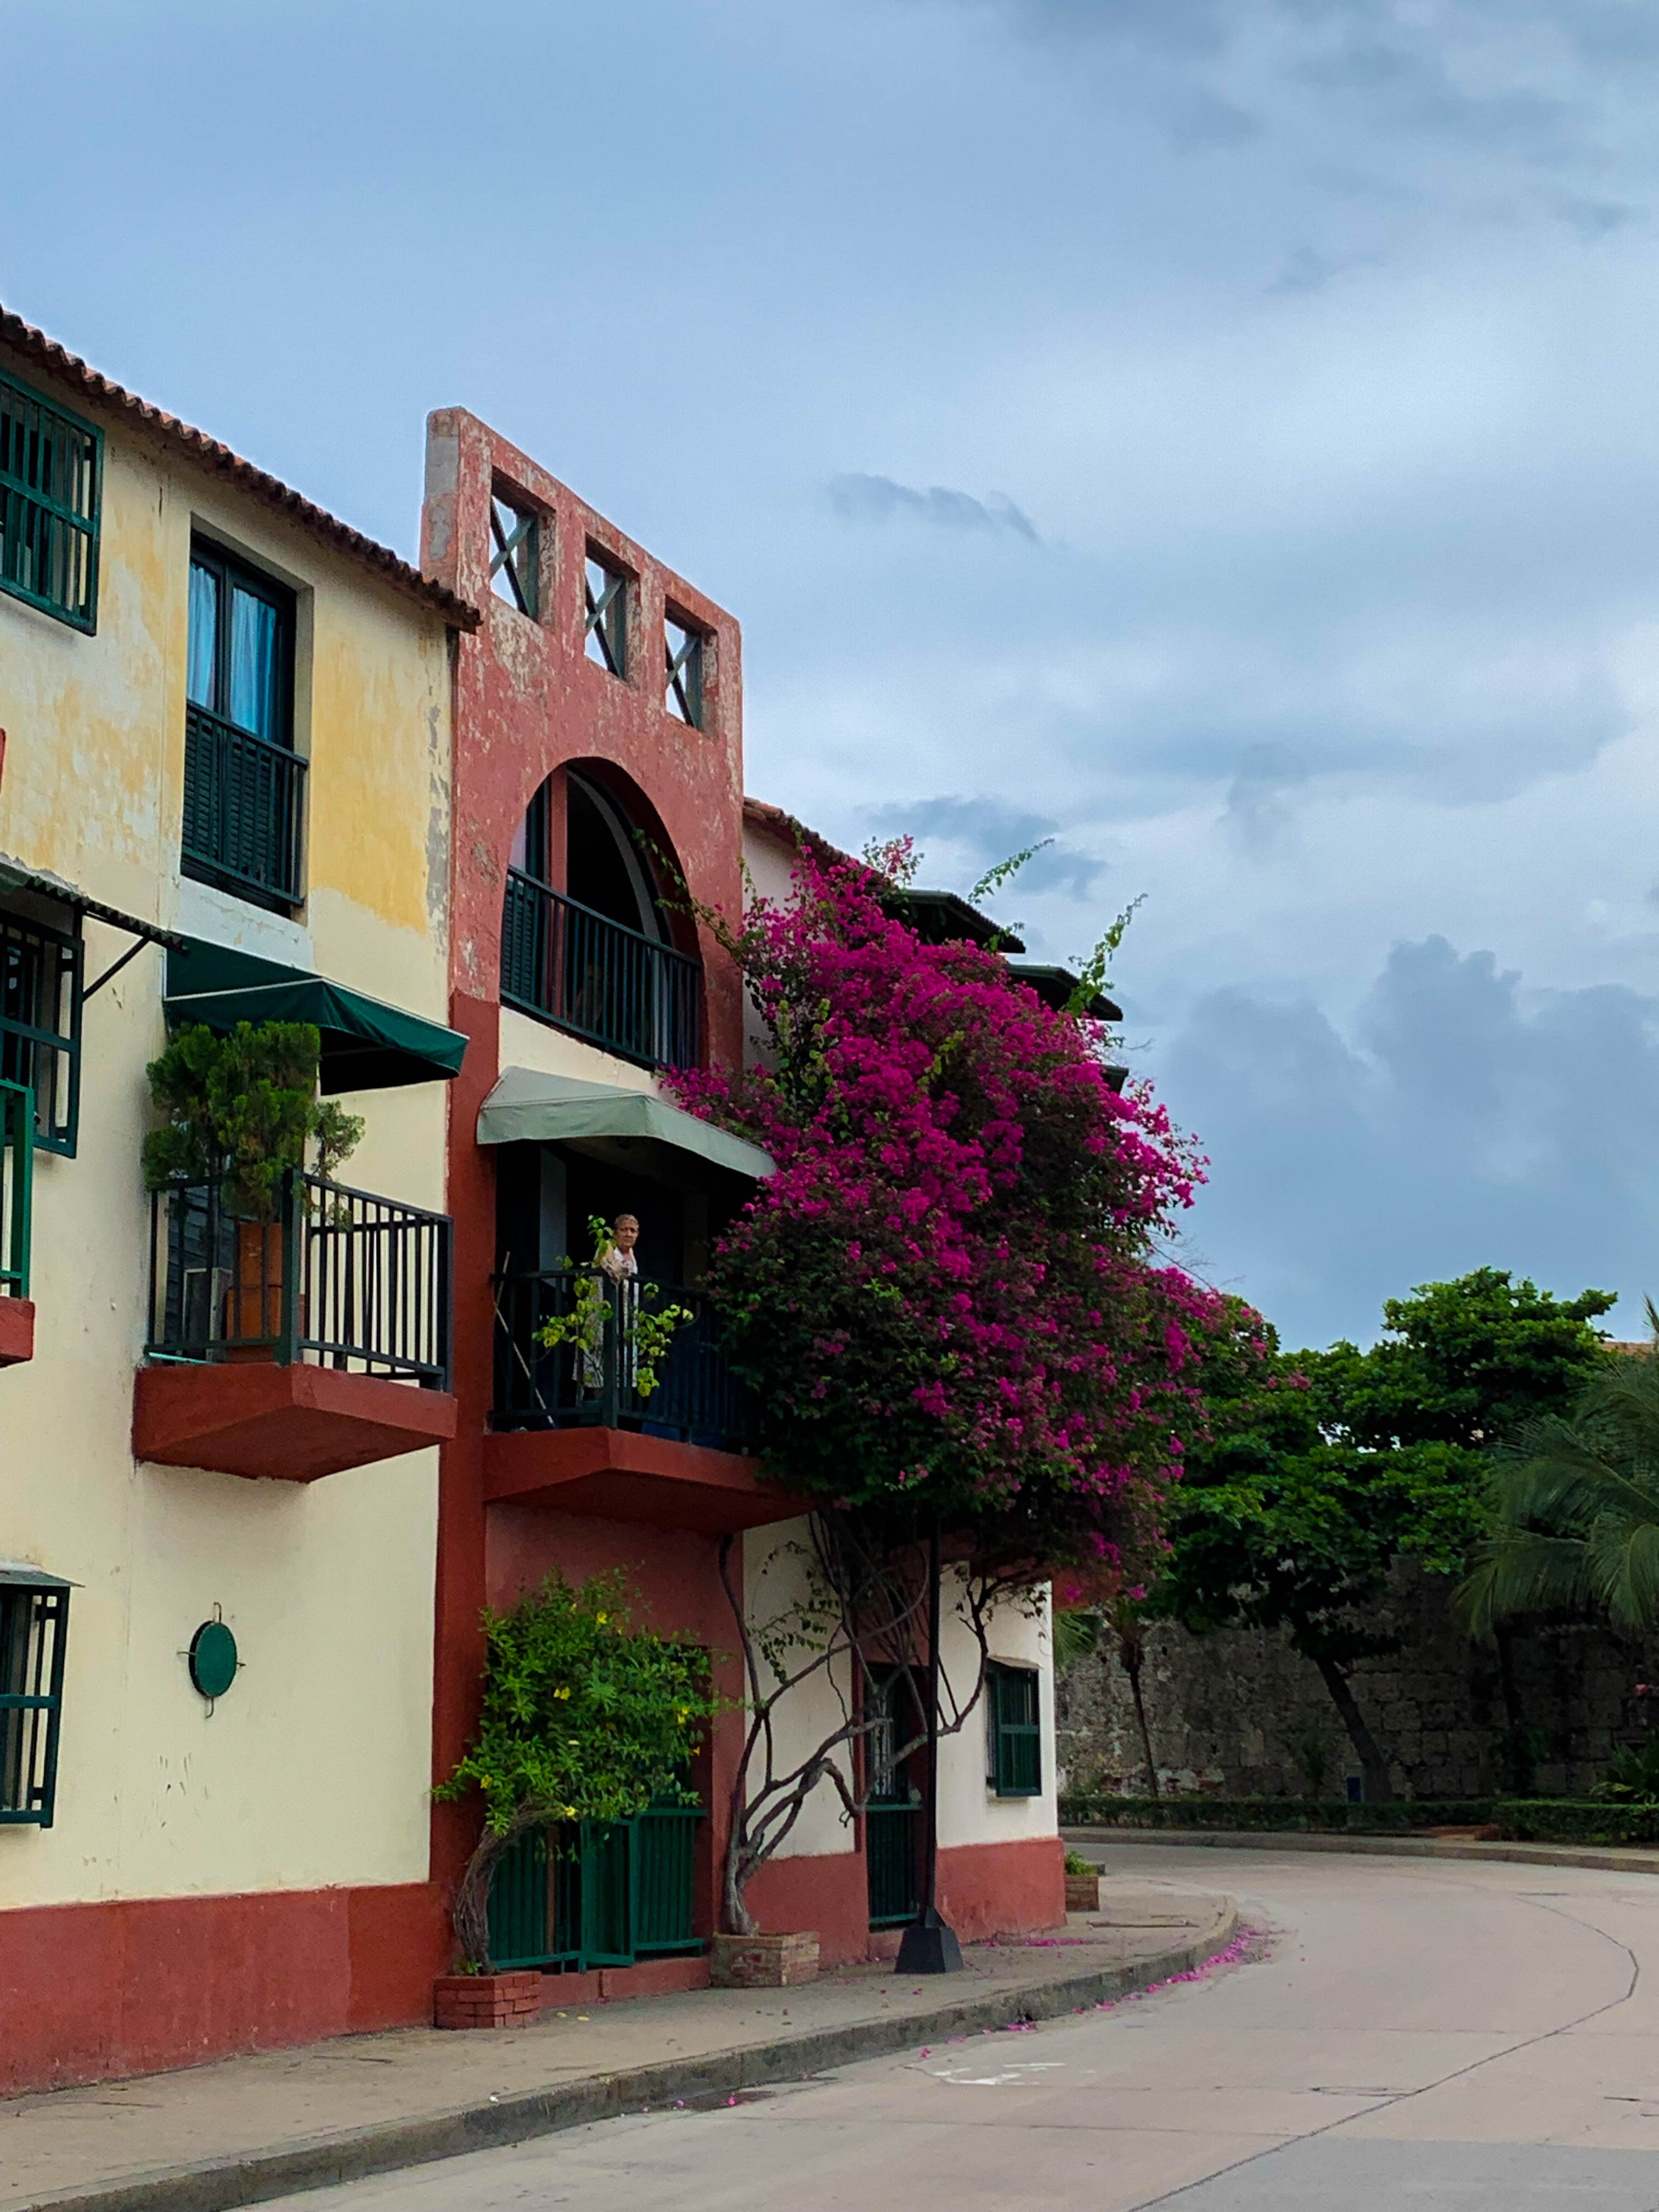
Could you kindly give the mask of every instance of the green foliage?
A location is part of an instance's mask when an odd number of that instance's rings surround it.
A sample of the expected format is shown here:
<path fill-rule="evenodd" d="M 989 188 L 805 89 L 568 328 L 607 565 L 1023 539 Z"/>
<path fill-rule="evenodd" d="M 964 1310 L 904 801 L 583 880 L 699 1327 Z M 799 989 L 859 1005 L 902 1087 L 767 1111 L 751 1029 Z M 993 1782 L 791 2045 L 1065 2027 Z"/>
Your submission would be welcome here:
<path fill-rule="evenodd" d="M 1152 1828 L 1255 1832 L 1398 1832 L 1441 1826 L 1487 1826 L 1498 1819 L 1498 1808 L 1491 1799 L 1448 1800 L 1414 1799 L 1359 1805 L 1292 1797 L 1231 1799 L 1199 1796 L 1134 1798 L 1079 1794 L 1060 1801 L 1060 1820 L 1065 1826 Z"/>
<path fill-rule="evenodd" d="M 1331 1741 L 1328 1727 L 1307 1723 L 1290 1732 L 1285 1738 L 1285 1747 L 1304 1778 L 1309 1796 L 1318 1797 L 1323 1790 L 1331 1761 Z"/>
<path fill-rule="evenodd" d="M 1234 1328 L 1211 1346 L 1203 1377 L 1210 1435 L 1188 1452 L 1182 1484 L 1171 1500 L 1170 1549 L 1152 1595 L 1153 1609 L 1200 1633 L 1233 1625 L 1288 1630 L 1293 1646 L 1315 1662 L 1343 1669 L 1392 1648 L 1392 1638 L 1379 1626 L 1376 1610 L 1395 1559 L 1409 1555 L 1438 1573 L 1458 1570 L 1482 1523 L 1482 1468 L 1478 1455 L 1437 1441 L 1380 1453 L 1325 1437 L 1300 1361 L 1287 1357 L 1241 1302 L 1233 1300 Z"/>
<path fill-rule="evenodd" d="M 1146 893 L 1139 894 L 1119 914 L 1087 956 L 1074 960 L 1079 981 L 1066 1001 L 1066 1012 L 1080 1017 L 1085 1014 L 1095 998 L 1113 989 L 1110 969 L 1135 913 L 1146 898 Z"/>
<path fill-rule="evenodd" d="M 159 1190 L 174 1181 L 220 1182 L 222 1201 L 232 1212 L 257 1221 L 271 1219 L 284 1178 L 304 1164 L 307 1144 L 317 1139 L 322 1172 L 330 1176 L 342 1164 L 362 1137 L 362 1121 L 316 1096 L 320 1051 L 319 1032 L 311 1024 L 241 1024 L 222 1037 L 201 1024 L 183 1027 L 147 1070 L 153 1103 L 168 1118 L 144 1140 L 143 1160 L 146 1188 Z"/>
<path fill-rule="evenodd" d="M 1383 1337 L 1367 1352 L 1343 1340 L 1326 1352 L 1301 1355 L 1322 1424 L 1331 1437 L 1372 1450 L 1431 1442 L 1478 1448 L 1511 1439 L 1534 1418 L 1563 1412 L 1606 1361 L 1605 1344 L 1592 1323 L 1614 1304 L 1613 1294 L 1589 1289 L 1569 1302 L 1540 1291 L 1528 1279 L 1516 1283 L 1508 1271 L 1483 1267 L 1453 1281 L 1420 1285 L 1407 1297 L 1385 1302 Z"/>
<path fill-rule="evenodd" d="M 1102 1622 L 1099 1613 L 1094 1608 L 1055 1609 L 1051 1621 L 1051 1646 L 1054 1672 L 1063 1675 L 1098 1650 Z"/>
<path fill-rule="evenodd" d="M 1493 1815 L 1504 1838 L 1571 1844 L 1651 1846 L 1659 1844 L 1659 1804 L 1613 1803 L 1565 1800 L 1498 1799 L 1493 1805 Z"/>
<path fill-rule="evenodd" d="M 1615 1803 L 1659 1808 L 1659 1737 L 1649 1735 L 1639 1744 L 1620 1747 L 1590 1793 L 1595 1799 Z"/>
<path fill-rule="evenodd" d="M 673 1302 L 653 1310 L 644 1304 L 645 1285 L 641 1285 L 639 1294 L 629 1300 L 622 1333 L 629 1382 L 641 1398 L 648 1398 L 657 1388 L 660 1370 L 678 1329 L 694 1318 L 690 1309 Z M 538 1332 L 538 1341 L 547 1349 L 568 1343 L 582 1348 L 597 1358 L 615 1310 L 597 1264 L 592 1269 L 574 1271 L 571 1312 L 548 1319 Z M 596 1262 L 611 1242 L 611 1231 L 602 1217 L 589 1219 Z M 568 1269 L 573 1265 L 567 1255 L 562 1263 Z"/>
<path fill-rule="evenodd" d="M 1641 1632 L 1659 1620 L 1659 1317 L 1650 1304 L 1656 1347 L 1640 1354 L 1605 1357 L 1569 1413 L 1546 1416 L 1530 1425 L 1494 1472 L 1494 1531 L 1460 1597 L 1469 1626 L 1477 1635 L 1514 1616 L 1600 1610 L 1620 1632 Z"/>
<path fill-rule="evenodd" d="M 1075 1850 L 1068 1849 L 1064 1856 L 1064 1872 L 1068 1876 L 1075 1878 L 1086 1878 L 1097 1873 L 1098 1869 Z"/>
<path fill-rule="evenodd" d="M 487 1647 L 482 1715 L 474 1744 L 435 1796 L 455 1800 L 476 1787 L 483 1794 L 487 1828 L 498 1838 L 526 1820 L 620 1820 L 634 1817 L 665 1796 L 687 1804 L 696 1802 L 684 1783 L 684 1768 L 717 1711 L 706 1654 L 687 1642 L 631 1626 L 623 1577 L 611 1572 L 574 1588 L 556 1574 L 507 1613 L 487 1609 L 483 1620 Z"/>
<path fill-rule="evenodd" d="M 1199 1632 L 1233 1623 L 1287 1629 L 1304 1656 L 1344 1668 L 1393 1648 L 1374 1615 L 1395 1559 L 1411 1557 L 1432 1573 L 1460 1573 L 1488 1528 L 1487 1451 L 1540 1411 L 1568 1407 L 1586 1377 L 1607 1371 L 1607 1355 L 1590 1322 L 1613 1302 L 1599 1291 L 1562 1303 L 1499 1270 L 1481 1269 L 1455 1282 L 1425 1285 L 1384 1306 L 1385 1335 L 1367 1352 L 1342 1342 L 1326 1353 L 1282 1354 L 1271 1330 L 1262 1341 L 1245 1307 L 1233 1301 L 1234 1329 L 1209 1347 L 1204 1383 L 1211 1432 L 1190 1454 L 1171 1528 L 1175 1547 L 1156 1592 L 1157 1607 Z"/>

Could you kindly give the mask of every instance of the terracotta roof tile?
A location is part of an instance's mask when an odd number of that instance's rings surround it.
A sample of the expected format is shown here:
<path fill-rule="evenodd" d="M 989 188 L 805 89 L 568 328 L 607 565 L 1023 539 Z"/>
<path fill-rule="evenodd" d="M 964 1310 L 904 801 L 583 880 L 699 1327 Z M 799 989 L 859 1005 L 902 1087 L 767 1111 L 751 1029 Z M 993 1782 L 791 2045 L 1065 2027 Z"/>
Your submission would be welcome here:
<path fill-rule="evenodd" d="M 14 349 L 51 377 L 83 397 L 119 408 L 158 437 L 283 514 L 330 544 L 379 573 L 387 582 L 439 611 L 453 628 L 472 630 L 482 620 L 477 607 L 429 578 L 389 549 L 364 536 L 222 444 L 117 385 L 37 329 L 0 306 L 0 343 Z"/>

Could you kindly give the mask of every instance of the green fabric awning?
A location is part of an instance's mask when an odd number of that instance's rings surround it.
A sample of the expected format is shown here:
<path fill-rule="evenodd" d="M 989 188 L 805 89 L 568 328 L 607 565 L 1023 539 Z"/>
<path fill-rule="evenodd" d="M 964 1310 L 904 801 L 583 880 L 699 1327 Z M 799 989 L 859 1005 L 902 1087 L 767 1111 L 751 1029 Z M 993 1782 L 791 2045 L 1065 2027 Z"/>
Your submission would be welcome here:
<path fill-rule="evenodd" d="M 222 1034 L 239 1024 L 283 1021 L 314 1024 L 321 1037 L 321 1091 L 329 1094 L 453 1079 L 461 1067 L 467 1040 L 460 1034 L 315 975 L 229 948 L 191 939 L 186 950 L 168 950 L 164 1011 L 170 1026 L 199 1022 Z"/>
<path fill-rule="evenodd" d="M 506 1069 L 480 1109 L 477 1138 L 480 1145 L 594 1139 L 645 1140 L 694 1156 L 716 1167 L 755 1181 L 772 1174 L 775 1164 L 766 1151 L 675 1106 L 652 1092 L 595 1085 L 519 1067 Z"/>

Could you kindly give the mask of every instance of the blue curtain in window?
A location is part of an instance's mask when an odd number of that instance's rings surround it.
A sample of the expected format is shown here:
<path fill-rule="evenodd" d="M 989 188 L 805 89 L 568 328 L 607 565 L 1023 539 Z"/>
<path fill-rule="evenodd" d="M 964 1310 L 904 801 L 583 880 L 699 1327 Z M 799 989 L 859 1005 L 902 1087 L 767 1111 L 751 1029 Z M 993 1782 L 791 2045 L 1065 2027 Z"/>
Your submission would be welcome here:
<path fill-rule="evenodd" d="M 212 572 L 192 562 L 190 572 L 187 692 L 190 702 L 212 711 L 216 708 L 214 681 L 217 622 L 218 581 Z"/>
<path fill-rule="evenodd" d="M 274 607 L 234 585 L 231 596 L 230 666 L 228 716 L 240 727 L 274 741 L 277 734 L 277 617 Z"/>

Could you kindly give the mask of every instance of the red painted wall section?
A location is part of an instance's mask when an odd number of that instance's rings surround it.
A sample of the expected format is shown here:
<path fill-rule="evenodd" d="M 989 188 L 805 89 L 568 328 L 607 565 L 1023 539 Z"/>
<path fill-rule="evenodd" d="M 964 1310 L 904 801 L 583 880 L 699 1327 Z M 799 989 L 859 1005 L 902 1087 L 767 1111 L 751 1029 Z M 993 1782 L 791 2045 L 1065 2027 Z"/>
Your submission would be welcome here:
<path fill-rule="evenodd" d="M 474 416 L 451 409 L 429 418 L 422 562 L 428 576 L 465 587 L 486 616 L 477 633 L 454 641 L 451 1020 L 471 1041 L 465 1067 L 449 1093 L 449 1206 L 455 1221 L 455 1439 L 441 1452 L 433 1744 L 434 1779 L 453 1771 L 476 1722 L 483 1652 L 478 1616 L 487 1596 L 505 1603 L 556 1565 L 572 1579 L 620 1565 L 640 1583 L 653 1621 L 681 1628 L 718 1652 L 734 1649 L 708 1540 L 484 1504 L 483 1448 L 493 1389 L 494 1161 L 476 1143 L 477 1112 L 500 1073 L 500 933 L 509 854 L 530 801 L 550 775 L 556 811 L 562 802 L 562 768 L 576 762 L 623 799 L 632 818 L 674 861 L 697 901 L 737 916 L 742 902 L 741 639 L 738 623 Z M 490 501 L 497 491 L 538 520 L 538 612 L 532 619 L 492 593 Z M 586 657 L 583 569 L 591 548 L 629 578 L 629 648 L 625 681 Z M 710 933 L 685 917 L 676 925 L 704 963 L 704 1051 L 715 1063 L 735 1064 L 742 1051 L 742 999 L 737 972 Z M 703 727 L 690 729 L 665 707 L 664 617 L 671 609 L 703 636 Z M 448 1895 L 477 1832 L 477 1805 L 434 1808 L 432 1877 Z M 705 1760 L 713 1807 L 728 1788 L 735 1723 L 726 1723 Z M 705 1826 L 699 1907 L 712 1928 L 717 1832 Z M 562 881 L 562 838 L 555 829 L 553 879 Z"/>
<path fill-rule="evenodd" d="M 452 984 L 459 995 L 484 1001 L 497 998 L 502 905 L 508 854 L 530 800 L 552 771 L 571 762 L 598 763 L 653 813 L 695 897 L 735 917 L 740 913 L 742 816 L 741 640 L 737 621 L 665 567 L 520 452 L 465 410 L 443 410 L 429 417 L 422 565 L 428 575 L 470 594 L 486 614 L 479 632 L 458 641 L 456 669 Z M 495 596 L 489 582 L 489 501 L 495 487 L 540 519 L 539 617 L 532 620 Z M 584 563 L 591 545 L 629 579 L 629 659 L 626 680 L 613 676 L 585 653 Z M 665 706 L 665 611 L 672 608 L 704 635 L 703 727 L 690 729 Z M 706 927 L 696 931 L 707 983 L 706 1048 L 715 1062 L 734 1065 L 741 1053 L 742 995 L 735 969 Z"/>
<path fill-rule="evenodd" d="M 429 2020 L 434 1948 L 442 1939 L 442 1905 L 428 1885 L 414 1886 L 108 1902 L 11 1911 L 0 1917 L 0 2017 L 29 2032 L 0 2036 L 0 2093 L 10 2094 L 196 2063 L 240 2051 L 295 2045 L 348 2032 Z"/>

